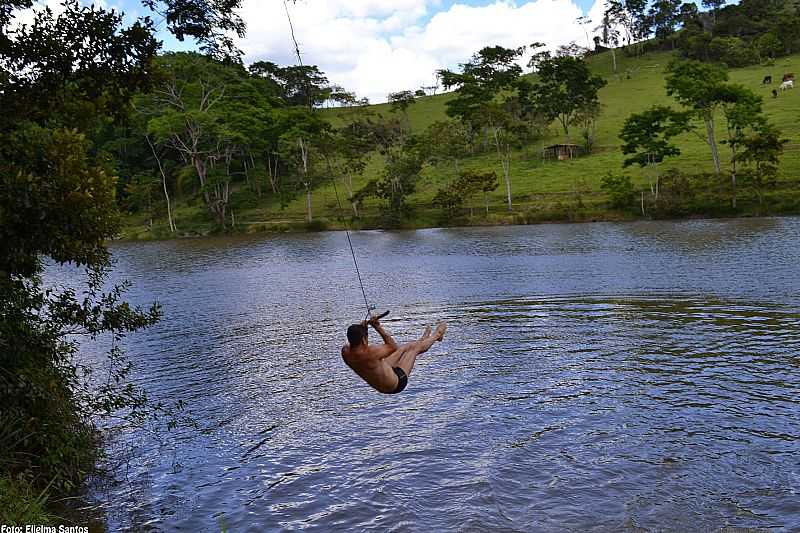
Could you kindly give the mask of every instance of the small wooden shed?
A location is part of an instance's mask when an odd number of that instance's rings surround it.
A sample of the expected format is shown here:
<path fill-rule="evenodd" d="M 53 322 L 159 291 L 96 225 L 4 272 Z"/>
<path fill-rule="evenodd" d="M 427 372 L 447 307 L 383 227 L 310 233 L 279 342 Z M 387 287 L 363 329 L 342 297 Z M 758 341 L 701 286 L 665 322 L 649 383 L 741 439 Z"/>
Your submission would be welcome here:
<path fill-rule="evenodd" d="M 560 160 L 566 160 L 576 158 L 584 155 L 585 150 L 580 146 L 573 144 L 556 144 L 544 148 L 542 154 L 543 159 L 548 160 L 553 159 Z"/>

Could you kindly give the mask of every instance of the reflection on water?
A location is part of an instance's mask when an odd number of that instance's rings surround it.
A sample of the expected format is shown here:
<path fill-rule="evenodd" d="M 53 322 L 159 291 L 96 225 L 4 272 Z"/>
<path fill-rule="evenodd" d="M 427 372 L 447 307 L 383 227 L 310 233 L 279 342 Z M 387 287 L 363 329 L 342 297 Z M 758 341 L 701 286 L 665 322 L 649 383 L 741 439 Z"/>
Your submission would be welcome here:
<path fill-rule="evenodd" d="M 338 353 L 346 324 L 364 314 L 344 235 L 331 233 L 217 242 L 209 240 L 115 246 L 119 275 L 136 281 L 135 301 L 160 300 L 167 316 L 159 326 L 130 340 L 139 380 L 155 398 L 184 398 L 200 424 L 199 431 L 178 430 L 159 443 L 144 432 L 116 434 L 112 442 L 134 447 L 122 484 L 96 491 L 107 506 L 111 529 L 261 531 L 309 528 L 322 531 L 437 531 L 626 530 L 715 531 L 727 527 L 800 529 L 800 319 L 797 236 L 800 220 L 769 220 L 573 225 L 406 232 L 363 232 L 353 236 L 370 295 L 379 305 L 394 308 L 386 327 L 402 341 L 420 333 L 424 325 L 443 319 L 451 322 L 446 340 L 421 357 L 405 393 L 386 397 L 371 391 L 341 363 Z"/>

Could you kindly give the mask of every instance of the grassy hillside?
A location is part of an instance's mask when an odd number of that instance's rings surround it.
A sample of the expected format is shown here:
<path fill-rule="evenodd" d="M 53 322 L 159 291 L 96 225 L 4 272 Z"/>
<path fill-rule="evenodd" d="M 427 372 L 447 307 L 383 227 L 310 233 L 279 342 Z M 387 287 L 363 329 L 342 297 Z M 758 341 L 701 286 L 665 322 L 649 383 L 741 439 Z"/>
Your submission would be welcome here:
<path fill-rule="evenodd" d="M 612 74 L 611 54 L 605 53 L 587 59 L 592 70 L 607 79 L 608 85 L 599 92 L 603 107 L 594 154 L 571 161 L 541 161 L 540 151 L 543 146 L 564 140 L 563 134 L 553 123 L 547 138 L 513 155 L 511 170 L 513 198 L 515 213 L 509 214 L 505 205 L 503 185 L 490 196 L 490 215 L 481 215 L 482 199 L 475 199 L 475 217 L 464 222 L 478 224 L 491 224 L 546 220 L 585 220 L 631 218 L 633 213 L 617 213 L 607 209 L 605 197 L 600 188 L 600 180 L 608 171 L 621 172 L 623 159 L 618 134 L 627 116 L 655 104 L 675 104 L 665 93 L 664 70 L 672 55 L 668 53 L 652 53 L 639 58 L 630 58 L 618 53 L 619 75 Z M 774 99 L 770 91 L 778 85 L 761 87 L 761 81 L 766 73 L 779 80 L 784 72 L 800 72 L 800 54 L 776 60 L 774 65 L 730 70 L 731 81 L 745 85 L 763 96 L 767 115 L 789 141 L 782 162 L 778 187 L 769 194 L 770 213 L 800 212 L 800 124 L 797 119 L 800 108 L 800 90 L 784 92 Z M 284 208 L 268 197 L 259 202 L 249 191 L 242 190 L 234 194 L 232 203 L 239 231 L 263 231 L 304 228 L 305 198 L 299 197 Z M 431 207 L 431 199 L 438 189 L 457 174 L 452 164 L 425 168 L 416 193 L 409 199 L 415 211 L 408 226 L 421 227 L 440 224 L 439 211 Z M 687 134 L 677 140 L 683 156 L 667 161 L 665 166 L 692 172 L 711 172 L 713 168 L 709 150 L 703 139 L 695 134 Z M 441 94 L 420 99 L 408 109 L 408 118 L 413 131 L 419 132 L 435 121 L 445 119 L 445 104 L 453 94 Z M 327 183 L 313 190 L 313 216 L 321 220 L 319 227 L 340 227 L 340 214 L 331 184 Z M 190 206 L 183 204 L 177 208 L 178 229 L 200 231 L 211 229 L 201 205 Z M 492 169 L 502 176 L 502 169 L 496 156 L 486 154 L 463 161 L 461 169 Z M 140 220 L 130 219 L 125 236 L 131 238 L 146 238 L 164 233 L 162 225 L 157 223 L 152 232 Z M 364 228 L 378 225 L 379 203 L 367 202 L 360 224 Z M 758 212 L 754 195 L 742 189 L 739 215 Z M 363 108 L 323 110 L 330 122 L 341 123 L 348 113 L 364 113 Z M 361 179 L 353 185 L 357 187 L 381 173 L 381 162 L 375 158 Z M 632 168 L 627 171 L 637 184 L 645 185 L 647 179 L 640 169 Z M 370 106 L 369 111 L 385 115 L 391 114 L 387 104 Z M 724 162 L 727 147 L 720 145 Z"/>

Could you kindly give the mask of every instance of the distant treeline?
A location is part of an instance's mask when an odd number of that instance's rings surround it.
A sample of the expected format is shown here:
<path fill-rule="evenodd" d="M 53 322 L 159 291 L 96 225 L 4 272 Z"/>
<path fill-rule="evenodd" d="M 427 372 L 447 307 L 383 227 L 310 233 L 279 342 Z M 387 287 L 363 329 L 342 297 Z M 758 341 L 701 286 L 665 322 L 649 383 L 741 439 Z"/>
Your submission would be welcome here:
<path fill-rule="evenodd" d="M 795 0 L 742 0 L 737 4 L 724 6 L 726 0 L 703 0 L 702 5 L 709 9 L 703 13 L 695 3 L 676 0 L 613 0 L 608 3 L 602 22 L 596 29 L 599 34 L 595 39 L 596 46 L 603 48 L 624 46 L 627 51 L 639 53 L 651 49 L 677 49 L 684 58 L 710 62 L 720 62 L 732 67 L 746 66 L 794 53 L 800 49 L 800 3 Z"/>

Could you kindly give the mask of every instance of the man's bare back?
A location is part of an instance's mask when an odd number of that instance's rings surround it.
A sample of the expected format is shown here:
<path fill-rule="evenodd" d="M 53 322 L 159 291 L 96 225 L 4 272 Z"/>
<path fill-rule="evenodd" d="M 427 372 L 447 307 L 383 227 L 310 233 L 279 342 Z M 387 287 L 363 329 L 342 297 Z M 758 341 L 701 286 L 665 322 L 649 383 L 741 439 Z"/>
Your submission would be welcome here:
<path fill-rule="evenodd" d="M 435 332 L 431 332 L 431 328 L 427 327 L 421 338 L 414 342 L 399 346 L 391 336 L 385 331 L 376 317 L 363 323 L 350 326 L 347 331 L 349 343 L 342 348 L 342 356 L 346 364 L 375 389 L 383 393 L 390 394 L 402 392 L 405 387 L 418 355 L 427 351 L 434 342 L 442 340 L 447 327 L 445 322 L 440 323 Z M 382 345 L 369 345 L 368 340 L 368 325 L 371 325 L 384 341 Z"/>

